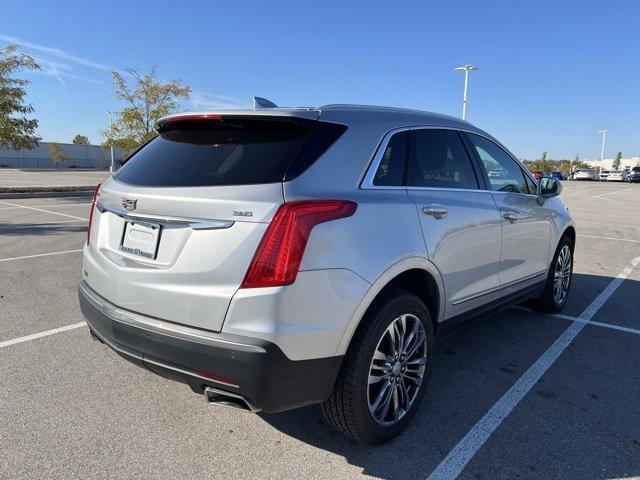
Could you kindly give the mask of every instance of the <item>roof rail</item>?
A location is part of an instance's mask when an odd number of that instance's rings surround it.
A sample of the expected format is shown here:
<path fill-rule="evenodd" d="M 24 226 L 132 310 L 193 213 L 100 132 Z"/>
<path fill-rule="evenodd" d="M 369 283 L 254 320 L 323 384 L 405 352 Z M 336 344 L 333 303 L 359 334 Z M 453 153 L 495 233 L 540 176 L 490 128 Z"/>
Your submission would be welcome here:
<path fill-rule="evenodd" d="M 262 109 L 277 108 L 277 105 L 270 101 L 264 98 L 255 96 L 252 98 L 253 104 L 253 110 Z"/>

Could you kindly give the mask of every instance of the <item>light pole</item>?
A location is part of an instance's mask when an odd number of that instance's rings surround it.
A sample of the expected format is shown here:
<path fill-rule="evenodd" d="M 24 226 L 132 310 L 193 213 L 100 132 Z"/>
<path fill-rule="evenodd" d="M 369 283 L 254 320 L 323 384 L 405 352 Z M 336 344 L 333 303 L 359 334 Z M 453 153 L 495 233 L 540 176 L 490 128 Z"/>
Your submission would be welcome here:
<path fill-rule="evenodd" d="M 601 130 L 597 132 L 602 134 L 601 154 L 600 159 L 599 178 L 599 181 L 602 173 L 602 167 L 604 155 L 605 144 L 606 134 L 609 130 Z"/>
<path fill-rule="evenodd" d="M 468 64 L 462 67 L 458 67 L 453 70 L 458 71 L 465 71 L 464 82 L 463 107 L 462 112 L 462 120 L 466 120 L 467 99 L 468 79 L 469 72 L 473 70 L 477 70 L 480 68 L 475 66 Z"/>
<path fill-rule="evenodd" d="M 113 172 L 114 170 L 114 155 L 113 142 L 111 142 L 110 149 L 110 154 L 111 160 L 110 171 Z M 113 133 L 112 127 L 113 123 L 112 120 L 112 114 L 115 113 L 111 111 L 107 111 L 108 115 L 109 115 L 110 129 L 110 133 Z"/>

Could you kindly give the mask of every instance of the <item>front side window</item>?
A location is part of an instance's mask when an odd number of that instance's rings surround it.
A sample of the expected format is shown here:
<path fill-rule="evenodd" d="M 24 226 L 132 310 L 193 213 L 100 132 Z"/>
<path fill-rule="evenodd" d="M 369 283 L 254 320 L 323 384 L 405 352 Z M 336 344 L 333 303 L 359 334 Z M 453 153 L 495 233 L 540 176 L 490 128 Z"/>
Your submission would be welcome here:
<path fill-rule="evenodd" d="M 525 179 L 525 176 L 517 162 L 501 148 L 491 141 L 478 135 L 472 134 L 467 134 L 475 150 L 482 162 L 487 172 L 491 190 L 503 192 L 520 193 L 529 194 L 529 187 Z"/>
<path fill-rule="evenodd" d="M 537 187 L 536 183 L 532 180 L 530 176 L 529 176 L 525 173 L 524 175 L 525 181 L 527 185 L 529 195 L 530 194 L 536 194 L 537 192 Z"/>
<path fill-rule="evenodd" d="M 403 131 L 395 134 L 391 137 L 385 149 L 377 171 L 372 184 L 378 186 L 402 186 L 404 182 L 404 175 L 407 147 L 407 131 Z"/>
<path fill-rule="evenodd" d="M 457 132 L 452 130 L 438 129 L 423 129 L 412 131 L 409 170 L 407 185 L 419 187 L 468 189 L 478 189 L 477 179 L 468 155 Z"/>

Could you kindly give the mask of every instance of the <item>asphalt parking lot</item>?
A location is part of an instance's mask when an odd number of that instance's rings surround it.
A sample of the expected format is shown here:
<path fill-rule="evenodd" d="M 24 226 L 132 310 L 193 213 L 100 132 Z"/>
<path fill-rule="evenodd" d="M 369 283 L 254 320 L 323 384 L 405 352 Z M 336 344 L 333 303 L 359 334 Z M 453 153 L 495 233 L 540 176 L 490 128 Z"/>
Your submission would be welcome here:
<path fill-rule="evenodd" d="M 0 448 L 0 478 L 338 478 L 367 477 L 389 479 L 463 478 L 468 479 L 519 478 L 613 479 L 640 476 L 640 197 L 640 185 L 565 182 L 563 196 L 578 225 L 573 287 L 562 316 L 543 315 L 516 308 L 483 319 L 440 343 L 427 397 L 411 428 L 394 442 L 377 448 L 357 445 L 328 429 L 315 406 L 275 415 L 247 413 L 209 406 L 185 386 L 162 379 L 125 361 L 104 346 L 90 339 L 79 310 L 74 284 L 80 273 L 89 198 L 0 199 Z"/>

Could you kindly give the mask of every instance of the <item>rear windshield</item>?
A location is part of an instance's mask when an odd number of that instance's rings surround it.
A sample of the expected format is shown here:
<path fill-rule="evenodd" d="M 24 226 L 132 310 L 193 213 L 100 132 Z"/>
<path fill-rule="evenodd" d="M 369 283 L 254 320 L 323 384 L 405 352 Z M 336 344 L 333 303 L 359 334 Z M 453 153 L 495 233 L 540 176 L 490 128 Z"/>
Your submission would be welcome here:
<path fill-rule="evenodd" d="M 308 142 L 317 147 L 318 140 L 309 142 L 311 136 L 316 137 L 320 122 L 311 122 L 238 118 L 225 118 L 217 120 L 176 122 L 163 127 L 157 137 L 131 156 L 114 177 L 119 181 L 133 186 L 169 187 L 240 185 L 282 182 L 295 161 L 302 154 L 306 157 L 303 162 L 308 164 L 320 155 L 338 136 L 328 137 L 324 134 L 324 150 L 319 152 L 316 148 L 304 148 Z M 295 170 L 300 174 L 300 165 Z"/>

